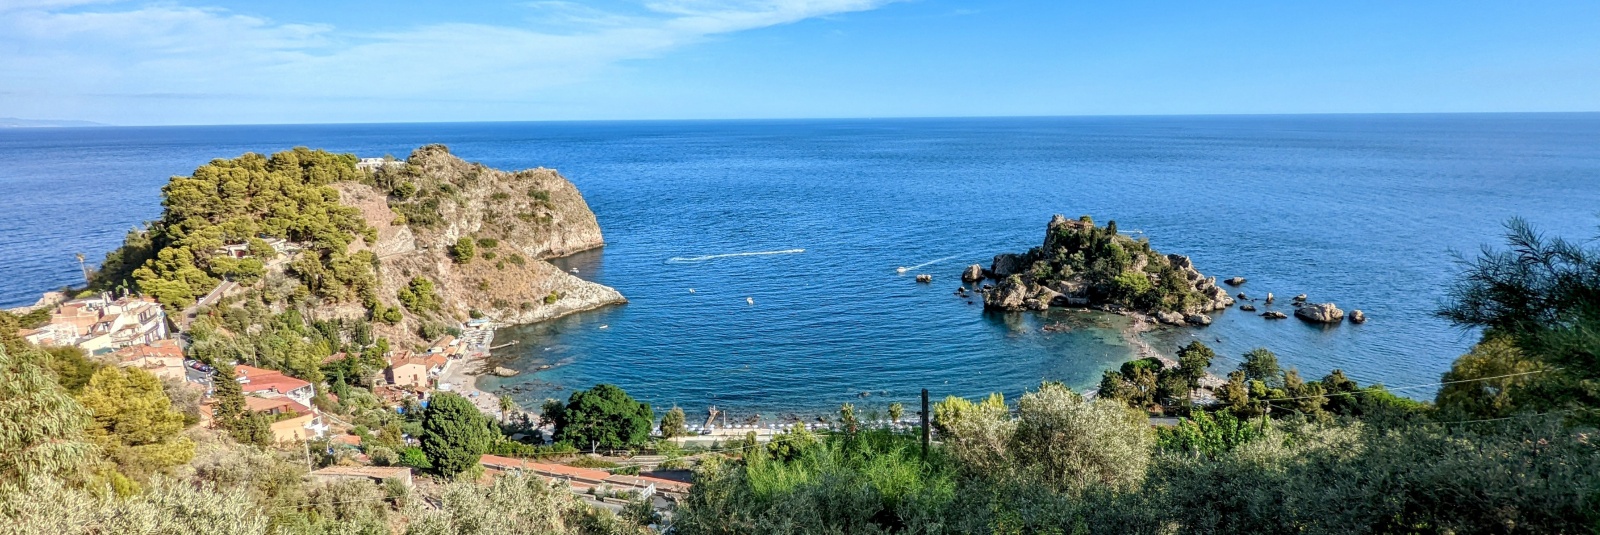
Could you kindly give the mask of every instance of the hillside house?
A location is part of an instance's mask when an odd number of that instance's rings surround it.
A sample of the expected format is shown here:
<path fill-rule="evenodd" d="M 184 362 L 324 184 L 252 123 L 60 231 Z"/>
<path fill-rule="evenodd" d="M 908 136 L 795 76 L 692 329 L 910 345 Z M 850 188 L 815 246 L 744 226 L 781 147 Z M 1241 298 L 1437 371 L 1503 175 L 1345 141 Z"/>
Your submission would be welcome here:
<path fill-rule="evenodd" d="M 269 395 L 273 394 L 285 396 L 303 405 L 310 405 L 311 398 L 315 396 L 315 391 L 313 385 L 307 381 L 287 376 L 281 372 L 244 365 L 235 366 L 236 379 L 246 395 Z"/>
<path fill-rule="evenodd" d="M 19 333 L 26 340 L 42 346 L 77 346 L 93 354 L 105 354 L 129 346 L 159 341 L 168 338 L 166 315 L 160 304 L 147 297 L 126 297 L 114 300 L 108 295 L 63 302 L 55 307 L 47 324 L 37 329 L 24 330 Z"/>
<path fill-rule="evenodd" d="M 293 443 L 320 437 L 326 433 L 328 427 L 321 421 L 320 412 L 314 408 L 285 397 L 245 396 L 246 408 L 252 412 L 269 416 L 273 420 L 270 426 L 276 442 L 283 443 Z"/>
<path fill-rule="evenodd" d="M 160 378 L 169 378 L 181 381 L 186 378 L 183 353 L 178 341 L 169 339 L 124 347 L 113 353 L 120 367 L 137 367 L 145 370 Z"/>
<path fill-rule="evenodd" d="M 300 403 L 289 397 L 271 393 L 261 395 L 245 395 L 245 410 L 268 417 L 270 430 L 273 435 L 273 441 L 279 443 L 292 443 L 322 437 L 327 433 L 328 427 L 322 420 L 320 412 L 313 406 Z M 214 426 L 215 398 L 207 398 L 200 407 L 200 425 L 210 427 Z"/>
<path fill-rule="evenodd" d="M 419 390 L 426 390 L 430 388 L 431 380 L 440 374 L 448 360 L 443 354 L 437 354 L 415 355 L 408 351 L 399 351 L 391 355 L 386 373 L 386 379 L 392 386 L 412 388 Z"/>

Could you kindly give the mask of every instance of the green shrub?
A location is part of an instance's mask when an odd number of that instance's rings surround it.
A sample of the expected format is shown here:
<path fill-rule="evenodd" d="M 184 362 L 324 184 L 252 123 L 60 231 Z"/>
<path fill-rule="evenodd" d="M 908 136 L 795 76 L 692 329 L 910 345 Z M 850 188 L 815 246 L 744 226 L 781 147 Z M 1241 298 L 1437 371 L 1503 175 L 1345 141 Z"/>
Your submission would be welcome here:
<path fill-rule="evenodd" d="M 407 285 L 397 290 L 397 297 L 406 308 L 414 312 L 422 312 L 437 311 L 443 302 L 436 292 L 432 281 L 422 277 L 414 277 Z"/>
<path fill-rule="evenodd" d="M 619 466 L 618 464 L 595 456 L 587 455 L 581 455 L 566 463 L 571 466 L 582 468 L 589 468 L 606 469 L 615 468 Z"/>
<path fill-rule="evenodd" d="M 403 181 L 396 184 L 394 188 L 390 191 L 391 195 L 400 200 L 408 200 L 417 192 L 417 188 L 414 183 L 407 181 Z"/>
<path fill-rule="evenodd" d="M 374 465 L 379 466 L 389 466 L 395 464 L 399 459 L 398 454 L 393 450 L 387 447 L 381 446 L 374 446 L 367 449 L 366 453 Z"/>
<path fill-rule="evenodd" d="M 466 235 L 457 239 L 455 243 L 448 247 L 448 251 L 450 255 L 456 263 L 468 263 L 474 258 L 476 250 L 474 240 Z"/>

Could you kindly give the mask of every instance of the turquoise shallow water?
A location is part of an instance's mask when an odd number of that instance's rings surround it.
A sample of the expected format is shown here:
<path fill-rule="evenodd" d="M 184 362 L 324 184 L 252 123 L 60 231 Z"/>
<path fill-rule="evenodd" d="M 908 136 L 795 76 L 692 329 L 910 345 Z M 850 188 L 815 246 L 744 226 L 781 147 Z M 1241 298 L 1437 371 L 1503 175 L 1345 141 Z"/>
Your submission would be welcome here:
<path fill-rule="evenodd" d="M 1064 334 L 1039 330 L 1051 317 L 987 314 L 952 295 L 961 266 L 1037 245 L 1050 214 L 1091 215 L 1145 233 L 1159 250 L 1190 255 L 1205 274 L 1249 277 L 1242 292 L 1286 296 L 1302 293 L 1368 312 L 1372 322 L 1325 329 L 1291 321 L 1269 322 L 1235 311 L 1221 314 L 1210 328 L 1159 333 L 1149 339 L 1160 350 L 1200 336 L 1230 359 L 1257 345 L 1271 348 L 1310 377 L 1341 367 L 1359 380 L 1401 385 L 1432 382 L 1475 338 L 1431 316 L 1456 268 L 1450 253 L 1497 241 L 1502 220 L 1521 214 L 1553 234 L 1595 237 L 1600 194 L 1600 114 L 1174 117 L 601 123 L 528 123 L 136 128 L 0 131 L 0 238 L 0 300 L 16 305 L 78 276 L 72 252 L 99 254 L 115 245 L 124 229 L 159 214 L 159 185 L 211 158 L 304 145 L 375 156 L 440 141 L 465 158 L 501 168 L 557 167 L 583 190 L 606 232 L 607 247 L 558 261 L 584 277 L 617 287 L 632 303 L 500 333 L 523 341 L 498 357 L 520 369 L 553 368 L 508 379 L 484 379 L 485 386 L 514 388 L 527 404 L 599 382 L 613 382 L 660 407 L 679 404 L 694 413 L 713 403 L 743 414 L 820 413 L 848 400 L 875 410 L 893 400 L 911 402 L 920 387 L 945 395 L 1014 394 L 1046 378 L 1084 387 L 1131 352 L 1116 333 L 1118 318 L 1079 318 L 1080 327 Z M 936 276 L 928 287 L 911 282 L 917 271 Z M 895 267 L 923 265 L 901 276 Z M 717 256 L 795 250 L 784 254 Z"/>

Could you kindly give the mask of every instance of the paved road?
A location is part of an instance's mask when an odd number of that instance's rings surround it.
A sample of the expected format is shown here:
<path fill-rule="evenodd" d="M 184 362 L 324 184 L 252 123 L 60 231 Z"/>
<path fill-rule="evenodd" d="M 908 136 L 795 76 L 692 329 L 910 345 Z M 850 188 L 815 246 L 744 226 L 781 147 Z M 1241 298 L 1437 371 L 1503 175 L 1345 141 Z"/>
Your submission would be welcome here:
<path fill-rule="evenodd" d="M 185 366 L 186 378 L 188 381 L 202 385 L 206 387 L 208 391 L 211 389 L 212 373 L 207 373 Z"/>

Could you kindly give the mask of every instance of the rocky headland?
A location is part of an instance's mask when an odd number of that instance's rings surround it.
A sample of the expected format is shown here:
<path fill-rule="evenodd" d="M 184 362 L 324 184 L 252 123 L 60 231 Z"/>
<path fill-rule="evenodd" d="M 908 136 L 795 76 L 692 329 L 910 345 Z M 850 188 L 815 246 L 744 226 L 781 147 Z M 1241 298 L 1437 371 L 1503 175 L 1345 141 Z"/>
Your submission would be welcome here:
<path fill-rule="evenodd" d="M 967 266 L 962 278 L 970 283 L 985 278 L 996 282 L 981 287 L 985 309 L 1005 311 L 1046 310 L 1052 307 L 1084 308 L 1147 317 L 1168 325 L 1203 325 L 1211 323 L 1208 313 L 1229 307 L 1235 302 L 1214 278 L 1200 273 L 1187 256 L 1159 253 L 1144 239 L 1134 239 L 1118 233 L 1114 220 L 1101 228 L 1087 216 L 1072 221 L 1058 214 L 1048 223 L 1043 244 L 1022 254 L 1009 253 L 996 255 L 987 270 L 980 265 Z"/>
<path fill-rule="evenodd" d="M 417 148 L 403 164 L 378 168 L 373 185 L 357 182 L 337 183 L 342 203 L 359 208 L 366 223 L 377 231 L 375 241 L 358 240 L 351 249 L 369 248 L 378 254 L 380 298 L 388 302 L 418 276 L 431 281 L 440 299 L 438 311 L 405 319 L 393 330 L 409 332 L 431 315 L 463 320 L 474 312 L 500 323 L 527 324 L 626 301 L 615 289 L 578 278 L 548 263 L 548 259 L 599 247 L 605 244 L 596 218 L 576 186 L 552 169 L 538 168 L 507 173 L 455 157 L 442 144 Z M 384 184 L 412 184 L 396 188 L 417 190 L 403 199 L 379 190 Z M 473 242 L 471 259 L 464 260 L 454 247 L 463 239 Z"/>
<path fill-rule="evenodd" d="M 440 144 L 415 149 L 407 159 L 359 159 L 354 155 L 299 148 L 267 156 L 249 153 L 231 160 L 216 159 L 187 176 L 174 177 L 163 190 L 165 209 L 160 220 L 129 234 L 123 247 L 110 253 L 92 281 L 97 290 L 134 290 L 158 298 L 184 329 L 203 316 L 218 325 L 233 309 L 275 314 L 297 309 L 302 317 L 372 324 L 375 334 L 400 344 L 416 347 L 461 321 L 479 317 L 503 324 L 531 323 L 626 300 L 615 289 L 576 278 L 546 260 L 604 245 L 598 221 L 575 186 L 553 170 L 541 168 L 508 172 L 461 160 Z"/>

